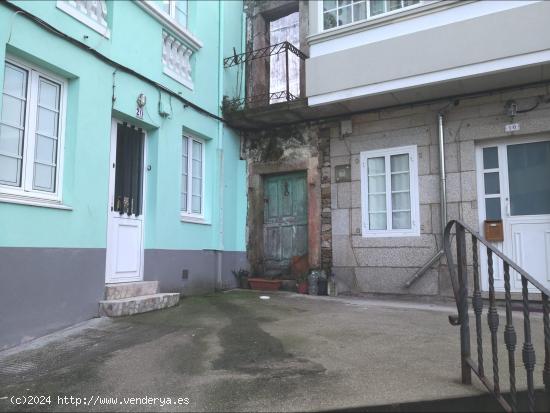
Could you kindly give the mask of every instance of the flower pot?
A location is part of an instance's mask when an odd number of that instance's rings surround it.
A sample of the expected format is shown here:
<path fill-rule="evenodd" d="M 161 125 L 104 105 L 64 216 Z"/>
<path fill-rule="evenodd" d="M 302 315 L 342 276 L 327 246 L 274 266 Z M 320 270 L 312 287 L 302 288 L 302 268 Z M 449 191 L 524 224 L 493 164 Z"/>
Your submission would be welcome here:
<path fill-rule="evenodd" d="M 249 288 L 248 277 L 244 277 L 244 276 L 239 278 L 239 288 L 243 289 L 247 289 Z"/>
<path fill-rule="evenodd" d="M 282 282 L 281 280 L 273 280 L 258 278 L 249 278 L 248 281 L 251 289 L 255 290 L 270 291 L 276 291 L 280 289 Z"/>
<path fill-rule="evenodd" d="M 299 282 L 301 283 L 297 283 L 297 287 L 298 293 L 303 294 L 308 294 L 308 283 L 306 282 Z"/>

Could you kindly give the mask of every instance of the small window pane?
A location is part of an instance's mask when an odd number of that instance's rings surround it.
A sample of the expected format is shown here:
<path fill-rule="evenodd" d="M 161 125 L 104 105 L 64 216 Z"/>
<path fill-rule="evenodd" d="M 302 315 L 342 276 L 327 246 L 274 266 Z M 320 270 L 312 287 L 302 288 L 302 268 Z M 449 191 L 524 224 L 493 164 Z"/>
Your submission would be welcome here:
<path fill-rule="evenodd" d="M 34 176 L 34 180 L 33 185 L 34 189 L 37 189 L 50 192 L 54 192 L 55 171 L 55 167 L 50 166 L 41 164 L 35 163 Z"/>
<path fill-rule="evenodd" d="M 410 177 L 409 173 L 401 173 L 397 174 L 392 174 L 391 179 L 392 191 L 406 191 L 410 189 Z"/>
<path fill-rule="evenodd" d="M 375 158 L 369 158 L 367 163 L 368 165 L 368 175 L 380 174 L 384 174 L 385 172 L 385 158 L 383 157 L 379 157 Z"/>
<path fill-rule="evenodd" d="M 179 24 L 187 28 L 188 3 L 187 0 L 177 0 L 175 6 L 176 14 L 175 18 Z"/>
<path fill-rule="evenodd" d="M 17 155 L 21 156 L 23 147 L 23 131 L 19 129 L 9 126 L 0 124 L 0 151 L 6 154 Z"/>
<path fill-rule="evenodd" d="M 187 212 L 187 193 L 182 193 L 181 196 L 181 205 L 182 205 L 181 209 L 182 211 Z"/>
<path fill-rule="evenodd" d="M 334 10 L 329 12 L 325 12 L 323 16 L 323 22 L 324 26 L 323 26 L 325 30 L 333 28 L 337 26 L 337 12 L 338 11 Z"/>
<path fill-rule="evenodd" d="M 401 0 L 389 0 L 388 5 L 388 11 L 391 11 L 396 10 L 401 8 L 402 6 Z"/>
<path fill-rule="evenodd" d="M 381 175 L 379 176 L 369 177 L 368 180 L 368 188 L 369 193 L 384 193 L 385 191 L 385 175 Z"/>
<path fill-rule="evenodd" d="M 192 176 L 198 178 L 202 178 L 202 162 L 193 159 L 192 164 Z"/>
<path fill-rule="evenodd" d="M 57 141 L 48 137 L 37 135 L 36 143 L 35 148 L 36 153 L 35 156 L 35 160 L 43 163 L 54 164 L 56 163 L 56 151 Z"/>
<path fill-rule="evenodd" d="M 17 158 L 0 155 L 0 183 L 13 186 L 20 186 L 21 170 L 21 160 Z"/>
<path fill-rule="evenodd" d="M 1 116 L 2 122 L 21 127 L 23 127 L 24 123 L 25 107 L 25 101 L 7 95 L 3 95 L 2 108 Z"/>
<path fill-rule="evenodd" d="M 498 151 L 497 147 L 492 147 L 488 148 L 483 148 L 483 165 L 484 169 L 492 169 L 497 168 L 499 167 L 498 158 Z"/>
<path fill-rule="evenodd" d="M 7 63 L 5 67 L 4 80 L 3 92 L 25 99 L 26 95 L 26 88 L 27 72 L 24 70 L 13 66 Z"/>
<path fill-rule="evenodd" d="M 354 7 L 353 13 L 353 17 L 354 21 L 358 21 L 366 19 L 366 4 L 365 2 L 362 2 L 354 4 L 353 9 Z"/>
<path fill-rule="evenodd" d="M 410 210 L 411 207 L 410 194 L 409 192 L 404 192 L 402 193 L 396 193 L 392 194 L 392 210 L 397 211 Z"/>
<path fill-rule="evenodd" d="M 352 17 L 351 15 L 352 11 L 351 6 L 349 6 L 342 8 L 338 9 L 338 26 L 348 24 L 352 22 Z"/>
<path fill-rule="evenodd" d="M 201 160 L 202 158 L 202 144 L 196 141 L 193 141 L 193 159 Z"/>
<path fill-rule="evenodd" d="M 337 3 L 336 0 L 324 0 L 323 3 L 323 9 L 324 11 L 331 10 L 335 8 Z"/>
<path fill-rule="evenodd" d="M 49 136 L 56 137 L 58 134 L 58 114 L 55 112 L 45 108 L 39 107 L 37 117 L 38 117 L 37 128 L 37 132 Z"/>
<path fill-rule="evenodd" d="M 48 108 L 58 110 L 59 108 L 59 95 L 58 97 L 59 90 L 59 86 L 46 81 L 41 77 L 39 87 L 39 104 Z"/>
<path fill-rule="evenodd" d="M 338 7 L 342 7 L 347 6 L 351 4 L 351 0 L 338 0 Z"/>
<path fill-rule="evenodd" d="M 411 216 L 410 212 L 393 212 L 392 215 L 392 228 L 395 229 L 411 229 Z"/>
<path fill-rule="evenodd" d="M 501 218 L 501 209 L 500 198 L 496 197 L 498 198 L 485 198 L 486 219 L 489 220 L 500 220 Z"/>
<path fill-rule="evenodd" d="M 153 0 L 153 2 L 154 6 L 166 13 L 169 14 L 170 10 L 170 4 L 169 0 Z"/>
<path fill-rule="evenodd" d="M 407 154 L 402 154 L 400 155 L 392 155 L 391 158 L 391 171 L 394 172 L 408 172 L 409 170 L 409 155 Z"/>
<path fill-rule="evenodd" d="M 381 14 L 385 12 L 385 0 L 370 0 L 370 14 L 371 16 L 375 16 Z"/>
<path fill-rule="evenodd" d="M 192 213 L 195 213 L 200 214 L 201 212 L 201 197 L 193 195 L 192 198 Z"/>
<path fill-rule="evenodd" d="M 387 229 L 387 218 L 386 213 L 369 213 L 369 229 L 372 230 L 383 230 Z"/>
<path fill-rule="evenodd" d="M 485 194 L 489 195 L 490 194 L 499 194 L 500 192 L 499 181 L 499 173 L 497 172 L 494 172 L 490 173 L 485 173 L 484 176 L 484 180 Z"/>
<path fill-rule="evenodd" d="M 385 194 L 381 194 L 383 195 L 370 195 L 368 196 L 369 206 L 368 208 L 369 212 L 382 212 L 386 211 L 386 198 Z"/>

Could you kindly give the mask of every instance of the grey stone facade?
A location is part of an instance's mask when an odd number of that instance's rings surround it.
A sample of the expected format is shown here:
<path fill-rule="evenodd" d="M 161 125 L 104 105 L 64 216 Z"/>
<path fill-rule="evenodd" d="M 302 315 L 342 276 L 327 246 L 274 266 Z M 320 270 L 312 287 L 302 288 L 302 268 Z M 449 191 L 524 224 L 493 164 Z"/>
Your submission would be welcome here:
<path fill-rule="evenodd" d="M 445 155 L 447 174 L 448 220 L 459 218 L 475 229 L 479 227 L 477 200 L 475 152 L 476 142 L 510 136 L 504 129 L 505 124 L 513 123 L 505 110 L 505 103 L 513 98 L 520 108 L 532 108 L 536 102 L 541 102 L 534 110 L 516 115 L 513 121 L 520 123 L 521 129 L 514 137 L 529 137 L 550 132 L 550 86 L 542 86 L 489 94 L 484 96 L 396 109 L 389 109 L 352 116 L 353 133 L 346 136 L 332 137 L 330 142 L 332 179 L 331 192 L 333 271 L 339 290 L 360 293 L 405 294 L 428 296 L 451 296 L 452 291 L 444 260 L 431 269 L 408 290 L 403 285 L 441 246 L 441 240 L 437 114 L 443 108 L 445 115 Z M 361 234 L 361 219 L 360 152 L 377 149 L 417 145 L 420 216 L 420 237 L 364 238 Z M 335 166 L 346 164 L 351 165 L 351 182 L 335 183 L 334 176 Z"/>

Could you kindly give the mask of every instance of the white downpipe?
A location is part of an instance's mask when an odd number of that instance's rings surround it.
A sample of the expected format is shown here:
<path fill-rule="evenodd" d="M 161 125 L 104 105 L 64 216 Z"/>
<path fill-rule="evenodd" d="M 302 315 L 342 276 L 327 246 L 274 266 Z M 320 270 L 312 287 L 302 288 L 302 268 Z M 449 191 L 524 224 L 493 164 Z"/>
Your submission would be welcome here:
<path fill-rule="evenodd" d="M 441 223 L 441 233 L 443 237 L 444 230 L 447 223 L 447 207 L 446 184 L 446 175 L 445 160 L 444 137 L 444 115 L 440 112 L 438 115 L 438 142 L 439 146 L 440 168 L 440 195 L 441 209 L 440 213 Z"/>
<path fill-rule="evenodd" d="M 219 161 L 219 173 L 218 192 L 219 196 L 218 205 L 218 223 L 219 227 L 218 236 L 217 279 L 217 285 L 220 290 L 223 288 L 222 265 L 222 256 L 224 248 L 224 205 L 223 201 L 224 197 L 224 157 L 223 144 L 224 126 L 222 122 L 218 120 L 218 140 L 217 153 Z M 224 8 L 224 1 L 218 2 L 219 8 L 219 21 L 218 46 L 219 50 L 218 63 L 218 116 L 222 117 L 221 108 L 221 104 L 223 96 L 223 56 Z"/>
<path fill-rule="evenodd" d="M 438 139 L 439 153 L 440 175 L 440 209 L 441 231 L 441 242 L 442 244 L 439 250 L 405 283 L 405 288 L 410 288 L 412 284 L 424 275 L 426 271 L 430 268 L 444 255 L 443 246 L 443 239 L 444 231 L 447 221 L 447 206 L 446 183 L 445 153 L 444 142 L 444 116 L 442 112 L 438 112 Z"/>

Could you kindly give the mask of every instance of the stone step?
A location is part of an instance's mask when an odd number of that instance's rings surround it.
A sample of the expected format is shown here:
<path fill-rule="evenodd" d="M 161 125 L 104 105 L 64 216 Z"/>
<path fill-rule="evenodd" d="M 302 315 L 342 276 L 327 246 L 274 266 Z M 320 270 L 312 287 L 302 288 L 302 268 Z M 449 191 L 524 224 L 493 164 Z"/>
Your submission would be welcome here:
<path fill-rule="evenodd" d="M 156 294 L 158 291 L 158 281 L 142 281 L 138 282 L 120 283 L 111 284 L 107 284 L 105 290 L 105 300 L 112 300 Z"/>
<path fill-rule="evenodd" d="M 179 301 L 180 295 L 179 293 L 158 293 L 156 294 L 146 295 L 135 297 L 129 297 L 120 299 L 104 300 L 99 302 L 99 313 L 101 317 L 112 317 L 125 316 L 152 311 L 171 307 L 177 305 Z"/>

